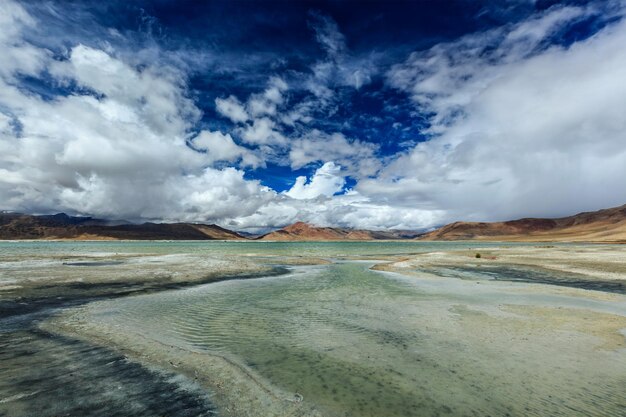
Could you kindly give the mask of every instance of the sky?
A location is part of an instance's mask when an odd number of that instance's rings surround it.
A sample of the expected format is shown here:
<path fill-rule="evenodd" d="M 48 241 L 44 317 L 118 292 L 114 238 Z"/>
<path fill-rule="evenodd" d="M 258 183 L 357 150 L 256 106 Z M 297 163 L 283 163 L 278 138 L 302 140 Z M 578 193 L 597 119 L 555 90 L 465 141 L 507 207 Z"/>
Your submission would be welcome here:
<path fill-rule="evenodd" d="M 555 217 L 626 204 L 626 1 L 475 0 L 385 1 L 30 1 L 0 0 L 0 209 L 34 214 L 59 213 L 136 221 L 193 222 L 214 223 L 239 231 L 260 232 L 302 220 L 316 225 L 357 228 L 426 230 L 452 221 L 495 221 L 526 217 Z"/>

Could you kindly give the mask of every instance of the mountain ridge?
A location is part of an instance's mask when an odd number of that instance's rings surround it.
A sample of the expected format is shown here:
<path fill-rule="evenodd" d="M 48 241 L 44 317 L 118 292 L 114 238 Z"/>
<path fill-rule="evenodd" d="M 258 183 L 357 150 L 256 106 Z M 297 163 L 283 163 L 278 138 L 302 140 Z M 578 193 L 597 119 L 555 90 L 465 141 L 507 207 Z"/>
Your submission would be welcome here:
<path fill-rule="evenodd" d="M 250 236 L 226 229 L 214 224 L 190 223 L 150 223 L 135 224 L 122 220 L 107 220 L 90 217 L 75 217 L 62 213 L 51 215 L 32 215 L 17 213 L 0 212 L 0 240 L 201 240 L 251 240 L 274 241 L 350 241 L 410 239 L 428 241 L 482 240 L 544 242 L 556 241 L 626 243 L 626 205 L 582 213 L 560 218 L 527 218 L 498 222 L 454 222 L 426 233 L 393 230 L 379 231 L 333 227 L 322 227 L 302 222 L 298 222 L 260 236 Z"/>
<path fill-rule="evenodd" d="M 536 241 L 609 242 L 626 243 L 626 205 L 616 207 L 587 212 L 583 212 L 569 216 L 557 218 L 528 218 L 499 222 L 454 222 L 424 234 L 416 239 L 429 241 L 442 240 L 446 241 L 459 240 L 491 240 L 514 241 Z"/>
<path fill-rule="evenodd" d="M 149 223 L 135 224 L 123 221 L 111 221 L 89 217 L 72 217 L 64 213 L 38 216 L 19 213 L 0 213 L 0 240 L 53 240 L 57 239 L 64 240 L 240 240 L 245 238 L 237 233 L 216 225 L 189 223 Z"/>
<path fill-rule="evenodd" d="M 270 232 L 258 238 L 258 240 L 285 241 L 341 241 L 388 240 L 411 239 L 418 235 L 418 232 L 389 230 L 387 231 L 377 231 L 358 229 L 350 229 L 334 227 L 324 227 L 316 226 L 303 222 L 297 222 L 275 231 Z"/>

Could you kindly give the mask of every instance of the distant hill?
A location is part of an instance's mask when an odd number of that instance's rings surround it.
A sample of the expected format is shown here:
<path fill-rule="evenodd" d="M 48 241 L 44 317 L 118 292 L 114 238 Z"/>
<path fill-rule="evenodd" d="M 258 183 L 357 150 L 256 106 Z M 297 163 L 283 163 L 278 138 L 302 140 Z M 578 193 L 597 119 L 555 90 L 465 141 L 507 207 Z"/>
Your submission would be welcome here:
<path fill-rule="evenodd" d="M 377 231 L 348 229 L 325 227 L 318 227 L 302 222 L 298 222 L 291 225 L 264 235 L 259 238 L 261 240 L 284 241 L 313 241 L 368 240 L 410 239 L 416 237 L 417 233 L 406 231 Z"/>
<path fill-rule="evenodd" d="M 411 231 L 377 231 L 313 226 L 302 221 L 255 238 L 259 240 L 284 241 L 350 241 L 407 239 L 452 241 L 457 240 L 541 241 L 604 242 L 626 243 L 626 204 L 619 207 L 582 213 L 567 217 L 552 219 L 530 218 L 501 222 L 455 222 L 424 234 Z M 133 224 L 128 222 L 69 216 L 64 213 L 38 216 L 15 213 L 0 213 L 0 240 L 45 239 L 90 240 L 237 240 L 254 238 L 212 224 L 178 223 L 153 223 Z"/>
<path fill-rule="evenodd" d="M 0 239 L 9 240 L 34 239 L 107 240 L 221 240 L 244 239 L 244 237 L 235 232 L 213 225 L 186 223 L 153 223 L 133 224 L 126 222 L 115 222 L 87 217 L 72 217 L 63 213 L 52 215 L 37 216 L 15 213 L 0 213 Z"/>
<path fill-rule="evenodd" d="M 528 218 L 510 221 L 486 223 L 478 222 L 457 222 L 449 224 L 419 237 L 420 240 L 491 240 L 514 241 L 578 241 L 601 242 L 626 242 L 626 205 L 592 212 L 586 212 L 567 217 L 551 219 L 533 218 Z"/>

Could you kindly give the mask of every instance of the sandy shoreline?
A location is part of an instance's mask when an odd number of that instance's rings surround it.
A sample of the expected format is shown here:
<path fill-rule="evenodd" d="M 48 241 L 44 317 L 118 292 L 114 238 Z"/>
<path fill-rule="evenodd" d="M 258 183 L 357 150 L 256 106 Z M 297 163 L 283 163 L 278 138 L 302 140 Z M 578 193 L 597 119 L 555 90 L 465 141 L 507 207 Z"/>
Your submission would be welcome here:
<path fill-rule="evenodd" d="M 618 246 L 567 246 L 495 247 L 483 247 L 477 245 L 470 249 L 461 251 L 429 252 L 374 266 L 375 270 L 396 272 L 411 275 L 417 273 L 435 273 L 447 269 L 454 270 L 497 271 L 502 267 L 514 267 L 528 268 L 565 275 L 582 281 L 612 284 L 614 291 L 609 289 L 608 292 L 626 293 L 626 247 Z M 575 288 L 577 285 L 570 285 L 566 279 L 561 282 L 552 282 L 552 284 Z"/>

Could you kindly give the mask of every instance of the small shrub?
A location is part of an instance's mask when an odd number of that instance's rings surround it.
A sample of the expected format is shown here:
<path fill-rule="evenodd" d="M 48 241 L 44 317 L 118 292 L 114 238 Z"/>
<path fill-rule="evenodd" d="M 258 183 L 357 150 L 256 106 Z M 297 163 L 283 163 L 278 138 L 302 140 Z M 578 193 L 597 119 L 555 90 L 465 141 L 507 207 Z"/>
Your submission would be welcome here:
<path fill-rule="evenodd" d="M 481 254 L 480 253 L 476 253 L 475 258 L 481 258 Z"/>

